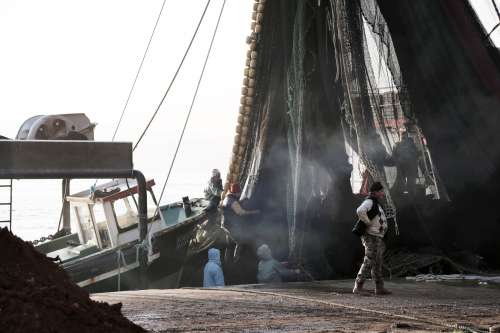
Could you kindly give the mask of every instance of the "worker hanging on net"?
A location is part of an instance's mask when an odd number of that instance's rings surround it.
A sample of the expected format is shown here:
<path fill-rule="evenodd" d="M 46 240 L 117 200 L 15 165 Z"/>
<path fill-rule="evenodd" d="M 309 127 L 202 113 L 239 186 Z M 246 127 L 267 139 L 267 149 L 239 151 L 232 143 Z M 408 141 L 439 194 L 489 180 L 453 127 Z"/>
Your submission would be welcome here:
<path fill-rule="evenodd" d="M 235 243 L 236 243 L 233 256 L 233 261 L 238 261 L 242 249 L 245 245 L 253 243 L 254 239 L 254 231 L 255 227 L 253 221 L 249 220 L 248 216 L 260 213 L 260 210 L 249 210 L 242 207 L 240 200 L 241 190 L 239 184 L 235 183 L 231 183 L 229 188 L 229 192 L 225 198 L 222 205 L 223 213 L 223 225 L 229 232 Z"/>

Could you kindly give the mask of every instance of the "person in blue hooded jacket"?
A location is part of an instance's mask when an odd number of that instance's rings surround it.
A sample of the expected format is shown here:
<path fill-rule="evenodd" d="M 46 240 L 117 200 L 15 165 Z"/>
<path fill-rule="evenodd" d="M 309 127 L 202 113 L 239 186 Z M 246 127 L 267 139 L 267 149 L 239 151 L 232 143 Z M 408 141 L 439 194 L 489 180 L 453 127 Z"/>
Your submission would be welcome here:
<path fill-rule="evenodd" d="M 223 272 L 221 267 L 220 252 L 217 248 L 210 248 L 208 251 L 208 261 L 205 266 L 204 269 L 203 287 L 208 287 L 206 288 L 215 287 L 221 287 L 225 285 Z"/>

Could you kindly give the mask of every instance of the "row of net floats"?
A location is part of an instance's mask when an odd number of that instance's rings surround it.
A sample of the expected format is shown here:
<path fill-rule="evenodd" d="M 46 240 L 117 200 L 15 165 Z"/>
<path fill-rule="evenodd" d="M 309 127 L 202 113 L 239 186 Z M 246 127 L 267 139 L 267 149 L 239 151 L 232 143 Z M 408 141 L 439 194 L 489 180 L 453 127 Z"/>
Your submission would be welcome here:
<path fill-rule="evenodd" d="M 263 14 L 266 0 L 256 0 L 253 7 L 251 30 L 251 35 L 247 37 L 247 43 L 249 46 L 247 53 L 246 65 L 244 72 L 243 86 L 241 92 L 242 94 L 240 102 L 239 114 L 235 131 L 236 132 L 229 169 L 224 187 L 223 197 L 229 188 L 229 184 L 238 182 L 240 177 L 242 164 L 249 133 L 250 117 L 253 109 L 255 90 L 255 70 L 257 62 L 257 47 L 258 35 L 262 30 L 262 26 Z"/>

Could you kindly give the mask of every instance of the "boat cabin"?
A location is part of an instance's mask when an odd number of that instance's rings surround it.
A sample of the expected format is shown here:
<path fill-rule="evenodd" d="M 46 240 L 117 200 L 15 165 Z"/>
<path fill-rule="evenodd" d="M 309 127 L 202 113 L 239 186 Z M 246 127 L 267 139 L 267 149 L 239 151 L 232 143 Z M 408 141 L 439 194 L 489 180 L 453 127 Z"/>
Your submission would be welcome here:
<path fill-rule="evenodd" d="M 136 181 L 132 179 L 117 179 L 94 188 L 65 197 L 72 210 L 71 227 L 72 233 L 41 244 L 36 247 L 38 251 L 47 255 L 52 258 L 59 257 L 62 263 L 86 256 L 107 249 L 116 248 L 129 243 L 139 241 L 138 214 L 138 187 Z M 152 233 L 161 229 L 161 225 L 165 224 L 161 213 L 158 218 L 153 218 L 157 204 L 152 188 L 155 184 L 154 180 L 149 180 L 146 184 L 149 207 L 148 212 L 148 230 Z"/>
<path fill-rule="evenodd" d="M 92 244 L 101 249 L 118 246 L 139 239 L 138 220 L 138 187 L 135 180 L 119 179 L 102 185 L 67 197 L 66 200 L 70 203 L 72 212 L 72 229 L 77 232 L 80 244 Z M 157 206 L 157 202 L 151 187 L 155 186 L 154 180 L 149 180 L 146 184 L 149 205 L 148 214 L 149 223 L 153 223 L 153 215 Z"/>

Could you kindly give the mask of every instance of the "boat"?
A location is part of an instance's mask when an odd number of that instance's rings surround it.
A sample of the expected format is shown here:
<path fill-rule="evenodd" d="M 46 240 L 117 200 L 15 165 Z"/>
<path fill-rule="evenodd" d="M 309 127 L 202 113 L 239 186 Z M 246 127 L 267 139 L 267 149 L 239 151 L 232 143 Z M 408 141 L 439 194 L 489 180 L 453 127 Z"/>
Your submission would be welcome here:
<path fill-rule="evenodd" d="M 149 288 L 172 288 L 178 285 L 179 272 L 186 257 L 196 227 L 206 219 L 205 209 L 208 203 L 205 199 L 190 199 L 184 196 L 183 201 L 159 206 L 157 211 L 157 203 L 153 192 L 154 180 L 146 181 L 148 201 L 155 204 L 148 210 L 147 223 L 148 233 L 143 243 L 140 242 L 137 201 L 138 185 L 134 179 L 117 179 L 92 189 L 66 196 L 76 219 L 72 219 L 71 226 L 76 232 L 39 244 L 35 248 L 53 260 L 58 261 L 75 283 L 91 292 L 137 289 L 144 286 L 144 278 Z M 147 250 L 148 263 L 146 276 L 141 276 L 138 251 L 141 246 Z"/>
<path fill-rule="evenodd" d="M 379 151 L 392 150 L 402 129 L 427 147 L 418 153 L 425 166 L 420 168 L 432 197 L 426 195 L 426 187 L 415 196 L 408 191 L 387 191 L 385 207 L 397 235 L 399 228 L 396 220 L 403 221 L 399 238 L 394 246 L 412 247 L 416 251 L 433 245 L 442 251 L 458 248 L 476 253 L 496 266 L 500 260 L 500 252 L 496 235 L 500 229 L 498 212 L 494 209 L 500 174 L 500 148 L 495 144 L 500 120 L 500 102 L 500 54 L 485 31 L 468 1 L 354 1 L 350 0 L 320 1 L 315 4 L 297 0 L 287 3 L 267 1 L 255 2 L 241 94 L 238 121 L 226 182 L 243 184 L 242 198 L 261 211 L 268 237 L 266 243 L 291 262 L 310 263 L 320 268 L 324 262 L 334 263 L 337 276 L 351 276 L 359 258 L 356 251 L 344 251 L 359 246 L 359 241 L 351 235 L 353 213 L 360 198 L 353 193 L 351 178 L 353 168 L 362 167 L 373 179 L 382 181 L 386 189 L 390 188 L 384 165 L 377 163 L 367 148 L 380 140 Z M 374 63 L 387 75 L 389 89 L 386 98 L 380 98 L 378 84 L 374 79 Z M 160 109 L 173 83 L 173 79 L 138 141 L 137 145 Z M 378 57 L 371 56 L 367 37 L 374 40 Z M 355 165 L 346 145 L 359 157 Z M 322 269 L 321 278 L 332 277 Z M 325 256 L 324 261 L 318 260 L 317 253 Z"/>
<path fill-rule="evenodd" d="M 199 226 L 207 220 L 205 209 L 209 202 L 203 198 L 191 199 L 186 196 L 181 201 L 169 204 L 159 205 L 153 191 L 155 180 L 146 180 L 140 171 L 133 169 L 131 143 L 93 142 L 93 130 L 95 126 L 84 114 L 60 114 L 30 117 L 21 127 L 15 140 L 2 140 L 0 149 L 10 162 L 1 166 L 3 178 L 37 178 L 62 178 L 63 204 L 58 231 L 55 235 L 33 242 L 36 249 L 61 265 L 75 283 L 91 292 L 155 288 L 174 288 L 179 285 L 184 263 L 191 257 L 205 250 L 212 242 L 206 232 L 196 233 L 204 229 Z M 113 180 L 97 186 L 97 181 L 87 190 L 70 195 L 70 179 L 81 178 L 104 178 Z M 15 153 L 23 150 L 23 154 Z"/>

